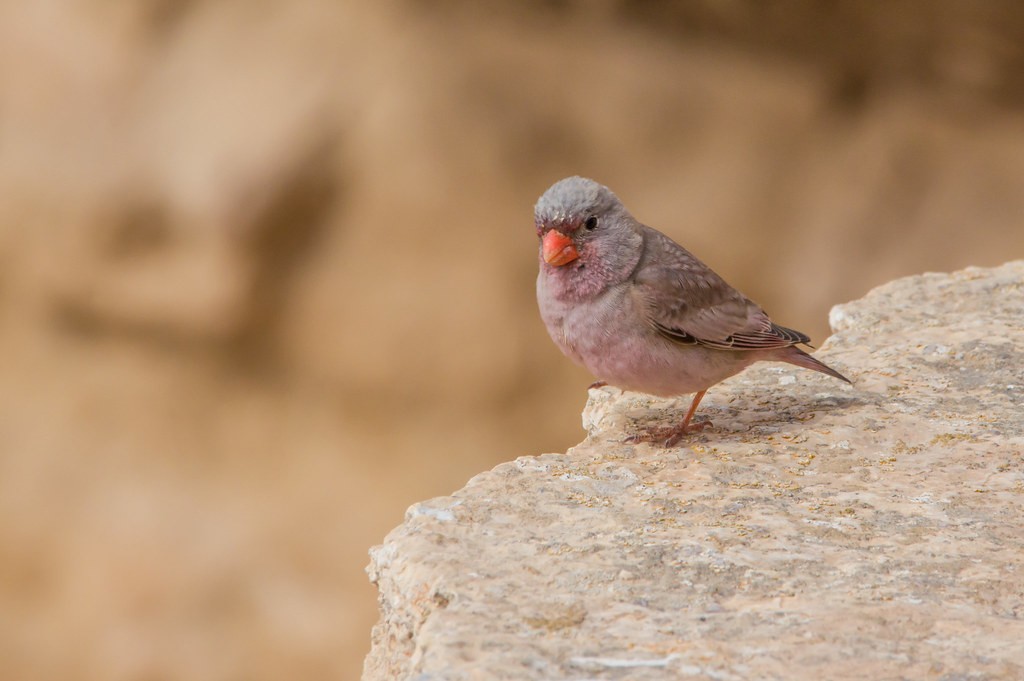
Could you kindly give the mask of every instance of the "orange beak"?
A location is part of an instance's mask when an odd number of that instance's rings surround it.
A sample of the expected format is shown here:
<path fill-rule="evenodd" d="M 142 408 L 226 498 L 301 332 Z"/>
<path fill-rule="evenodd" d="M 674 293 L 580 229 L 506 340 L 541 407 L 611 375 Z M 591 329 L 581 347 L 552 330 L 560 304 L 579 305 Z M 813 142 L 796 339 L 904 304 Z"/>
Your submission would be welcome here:
<path fill-rule="evenodd" d="M 542 239 L 542 256 L 545 262 L 554 266 L 561 266 L 570 263 L 579 257 L 579 253 L 569 237 L 562 233 L 556 230 L 549 230 Z"/>

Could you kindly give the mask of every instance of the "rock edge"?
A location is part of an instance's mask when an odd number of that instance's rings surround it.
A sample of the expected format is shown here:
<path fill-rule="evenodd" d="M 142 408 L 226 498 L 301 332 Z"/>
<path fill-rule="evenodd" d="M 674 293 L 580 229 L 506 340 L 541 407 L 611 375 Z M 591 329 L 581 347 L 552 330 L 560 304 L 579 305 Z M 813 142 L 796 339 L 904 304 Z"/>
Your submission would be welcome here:
<path fill-rule="evenodd" d="M 371 551 L 370 577 L 380 590 L 381 613 L 363 679 L 665 679 L 1024 678 L 1024 260 L 999 267 L 903 278 L 876 289 L 860 300 L 834 308 L 829 318 L 835 333 L 821 348 L 822 357 L 855 380 L 852 388 L 817 374 L 781 365 L 759 365 L 711 390 L 704 411 L 716 426 L 673 450 L 621 443 L 638 423 L 675 420 L 688 399 L 662 400 L 607 388 L 592 391 L 583 418 L 588 437 L 566 453 L 521 458 L 474 477 L 460 492 L 411 506 L 404 523 Z"/>

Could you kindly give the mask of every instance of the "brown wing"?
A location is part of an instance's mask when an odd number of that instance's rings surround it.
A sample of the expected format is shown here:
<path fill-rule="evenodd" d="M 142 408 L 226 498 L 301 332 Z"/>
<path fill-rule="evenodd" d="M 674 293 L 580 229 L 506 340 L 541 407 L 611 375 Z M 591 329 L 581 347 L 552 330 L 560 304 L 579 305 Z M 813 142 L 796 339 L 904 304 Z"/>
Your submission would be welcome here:
<path fill-rule="evenodd" d="M 745 350 L 778 348 L 808 342 L 808 337 L 796 331 L 774 324 L 761 308 L 727 283 L 696 257 L 661 233 L 643 226 L 644 254 L 634 274 L 634 283 L 649 312 L 649 321 L 656 330 L 667 338 L 683 344 L 696 344 L 722 349 Z"/>

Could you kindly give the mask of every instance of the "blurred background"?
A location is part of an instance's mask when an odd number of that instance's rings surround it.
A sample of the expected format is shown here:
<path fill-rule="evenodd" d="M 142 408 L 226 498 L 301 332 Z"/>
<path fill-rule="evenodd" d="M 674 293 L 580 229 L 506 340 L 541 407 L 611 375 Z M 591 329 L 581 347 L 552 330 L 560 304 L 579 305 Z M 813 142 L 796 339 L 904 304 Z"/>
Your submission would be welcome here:
<path fill-rule="evenodd" d="M 356 679 L 376 615 L 375 592 L 363 572 L 367 553 L 417 500 L 452 492 L 476 473 L 517 456 L 563 450 L 582 438 L 579 415 L 590 378 L 558 354 L 535 313 L 533 202 L 557 178 L 580 173 L 609 184 L 640 219 L 674 236 L 786 324 L 825 339 L 828 309 L 899 275 L 1005 262 L 1024 255 L 1024 5 L 1015 1 L 908 0 L 900 2 L 555 0 L 509 3 L 474 0 L 389 0 L 376 3 L 268 0 L 40 0 L 0 6 L 0 633 L 4 679 Z"/>

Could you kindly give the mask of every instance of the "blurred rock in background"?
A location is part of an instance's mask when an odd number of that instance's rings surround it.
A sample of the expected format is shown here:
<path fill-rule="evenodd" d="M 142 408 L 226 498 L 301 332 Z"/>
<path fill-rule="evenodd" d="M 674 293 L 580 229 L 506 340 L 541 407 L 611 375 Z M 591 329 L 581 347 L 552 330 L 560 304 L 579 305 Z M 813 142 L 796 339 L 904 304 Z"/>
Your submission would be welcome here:
<path fill-rule="evenodd" d="M 579 413 L 589 378 L 556 352 L 537 317 L 533 295 L 536 260 L 531 208 L 538 194 L 563 175 L 584 174 L 610 185 L 639 218 L 676 237 L 778 318 L 823 340 L 828 307 L 902 274 L 997 263 L 1024 255 L 1024 7 L 1015 2 L 910 1 L 901 3 L 580 1 L 517 3 L 395 0 L 381 3 L 168 0 L 10 3 L 0 9 L 0 594 L 0 658 L 10 679 L 355 679 L 375 616 L 374 595 L 363 574 L 367 552 L 416 500 L 449 492 L 478 471 L 521 454 L 560 450 L 580 439 Z"/>

